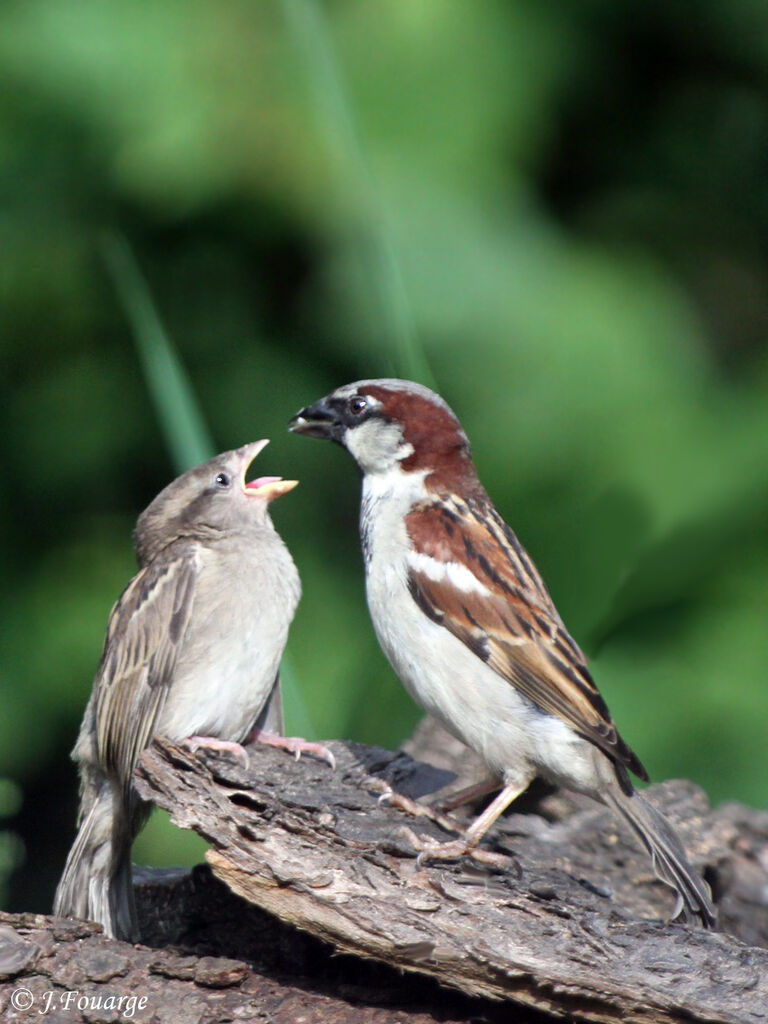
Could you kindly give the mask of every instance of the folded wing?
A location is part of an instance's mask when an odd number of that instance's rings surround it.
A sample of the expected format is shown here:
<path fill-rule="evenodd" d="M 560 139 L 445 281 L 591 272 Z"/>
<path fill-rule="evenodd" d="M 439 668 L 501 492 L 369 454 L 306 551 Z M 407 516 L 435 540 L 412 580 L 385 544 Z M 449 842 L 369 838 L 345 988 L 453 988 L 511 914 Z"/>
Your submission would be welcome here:
<path fill-rule="evenodd" d="M 446 628 L 471 649 L 473 653 L 540 708 L 561 718 L 613 760 L 622 789 L 632 792 L 627 769 L 647 781 L 646 769 L 620 736 L 587 667 L 584 656 L 565 628 L 542 580 L 520 542 L 487 500 L 475 499 L 465 501 L 450 495 L 416 507 L 406 519 L 413 550 L 409 565 L 408 586 L 415 601 L 428 617 Z"/>
<path fill-rule="evenodd" d="M 95 687 L 97 752 L 101 764 L 117 775 L 127 791 L 138 755 L 149 743 L 172 680 L 191 615 L 198 568 L 194 544 L 178 541 L 135 576 L 112 610 Z"/>

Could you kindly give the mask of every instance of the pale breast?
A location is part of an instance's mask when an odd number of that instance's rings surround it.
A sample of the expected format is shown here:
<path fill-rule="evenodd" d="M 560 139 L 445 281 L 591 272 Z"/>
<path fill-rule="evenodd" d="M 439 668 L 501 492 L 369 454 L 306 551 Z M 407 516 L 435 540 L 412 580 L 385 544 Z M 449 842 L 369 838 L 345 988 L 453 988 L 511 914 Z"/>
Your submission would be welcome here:
<path fill-rule="evenodd" d="M 299 576 L 288 551 L 275 534 L 276 544 L 259 545 L 258 554 L 244 546 L 237 559 L 225 558 L 215 549 L 205 552 L 198 580 L 191 618 L 172 684 L 156 731 L 177 740 L 196 733 L 241 742 L 260 713 L 272 689 L 300 593 Z"/>

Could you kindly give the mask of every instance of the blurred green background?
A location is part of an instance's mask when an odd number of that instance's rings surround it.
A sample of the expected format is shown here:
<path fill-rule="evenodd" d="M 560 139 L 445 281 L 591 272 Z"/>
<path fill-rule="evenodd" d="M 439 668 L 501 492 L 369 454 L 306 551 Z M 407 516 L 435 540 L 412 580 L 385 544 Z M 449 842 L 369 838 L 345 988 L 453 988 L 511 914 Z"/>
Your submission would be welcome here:
<path fill-rule="evenodd" d="M 6 906 L 46 911 L 74 829 L 77 777 L 68 758 L 97 663 L 109 609 L 134 570 L 130 533 L 138 512 L 211 439 L 217 451 L 270 435 L 259 471 L 300 477 L 301 487 L 272 511 L 303 575 L 304 595 L 289 641 L 289 730 L 396 746 L 419 718 L 380 653 L 367 618 L 356 526 L 359 482 L 345 452 L 286 434 L 285 421 L 301 406 L 351 379 L 384 375 L 413 376 L 437 387 L 463 420 L 486 488 L 539 564 L 565 620 L 588 654 L 613 714 L 655 779 L 685 775 L 705 786 L 713 799 L 765 804 L 768 634 L 768 6 L 759 0 L 701 0 L 695 6 L 660 0 L 563 0 L 549 4 L 412 0 L 407 3 L 214 0 L 6 0 L 0 12 L 0 296 L 4 366 L 0 407 L 4 453 L 0 759 L 0 860 Z M 156 864 L 198 860 L 202 844 L 156 818 L 136 846 L 135 859 Z M 161 330 L 171 339 L 193 399 L 185 412 Z"/>

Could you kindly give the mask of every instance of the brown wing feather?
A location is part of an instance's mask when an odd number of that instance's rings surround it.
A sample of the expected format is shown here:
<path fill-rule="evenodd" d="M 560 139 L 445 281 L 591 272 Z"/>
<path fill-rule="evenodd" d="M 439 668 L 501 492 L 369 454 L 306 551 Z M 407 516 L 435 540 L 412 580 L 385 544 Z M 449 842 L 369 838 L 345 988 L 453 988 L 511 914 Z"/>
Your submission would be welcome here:
<path fill-rule="evenodd" d="M 128 787 L 138 755 L 151 741 L 157 719 L 166 697 L 189 621 L 194 595 L 197 566 L 194 546 L 187 542 L 173 546 L 137 574 L 129 584 L 114 607 L 110 616 L 104 648 L 95 683 L 97 749 L 99 760 Z"/>
<path fill-rule="evenodd" d="M 435 580 L 415 568 L 409 574 L 409 590 L 425 614 L 448 629 L 486 663 L 539 707 L 563 719 L 615 761 L 645 780 L 648 776 L 639 760 L 619 736 L 608 709 L 589 672 L 584 656 L 568 633 L 535 566 L 514 535 L 489 502 L 478 500 L 461 501 L 453 496 L 420 506 L 407 516 L 407 529 L 416 552 L 443 562 L 457 561 L 468 567 L 487 592 L 460 591 L 446 580 Z"/>

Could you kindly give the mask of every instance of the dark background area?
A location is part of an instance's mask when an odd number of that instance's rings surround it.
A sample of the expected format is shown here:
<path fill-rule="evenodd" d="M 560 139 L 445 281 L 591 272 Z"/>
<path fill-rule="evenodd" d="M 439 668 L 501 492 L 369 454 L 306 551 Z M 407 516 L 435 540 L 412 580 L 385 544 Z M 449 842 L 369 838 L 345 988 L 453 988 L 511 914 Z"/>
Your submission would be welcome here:
<path fill-rule="evenodd" d="M 366 614 L 356 522 L 359 483 L 346 454 L 285 433 L 294 411 L 344 382 L 379 375 L 411 376 L 438 388 L 469 433 L 481 477 L 500 510 L 536 559 L 622 730 L 656 779 L 687 775 L 714 799 L 765 803 L 768 530 L 768 145 L 768 6 L 757 0 L 674 2 L 463 3 L 279 2 L 15 0 L 0 11 L 0 342 L 3 350 L 0 419 L 4 448 L 0 760 L 0 888 L 10 909 L 46 910 L 75 828 L 76 776 L 68 757 L 92 682 L 109 609 L 134 570 L 130 533 L 140 509 L 209 442 L 218 450 L 271 436 L 259 472 L 300 478 L 302 485 L 272 512 L 303 576 L 304 594 L 287 649 L 288 726 L 294 732 L 398 745 L 419 717 L 379 651 Z M 157 817 L 137 843 L 135 859 L 157 864 L 199 860 L 202 844 Z M 203 435 L 190 430 L 171 378 L 146 355 L 158 332 L 155 313 L 184 368 Z"/>

